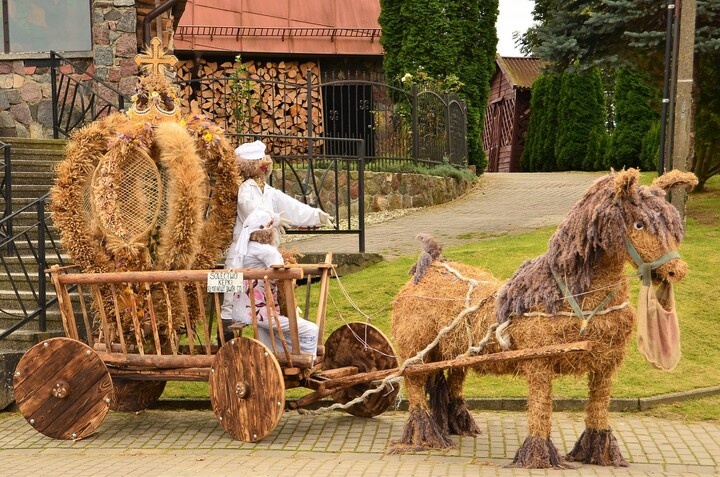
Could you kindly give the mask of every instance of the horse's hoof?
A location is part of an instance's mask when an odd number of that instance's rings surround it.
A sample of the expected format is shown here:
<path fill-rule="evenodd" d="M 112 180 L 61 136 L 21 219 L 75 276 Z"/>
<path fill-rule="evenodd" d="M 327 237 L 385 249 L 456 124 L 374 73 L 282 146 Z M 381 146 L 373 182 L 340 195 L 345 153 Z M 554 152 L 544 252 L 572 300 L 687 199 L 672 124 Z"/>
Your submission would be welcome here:
<path fill-rule="evenodd" d="M 629 464 L 622 455 L 616 439 L 613 434 L 611 429 L 604 430 L 586 429 L 579 438 L 571 452 L 566 455 L 567 460 L 589 464 L 619 467 L 628 467 Z"/>
<path fill-rule="evenodd" d="M 575 467 L 569 464 L 561 456 L 549 437 L 547 439 L 537 436 L 528 436 L 518 450 L 512 463 L 506 466 L 512 468 L 521 468 L 542 469 L 546 468 L 563 469 L 571 469 Z"/>
<path fill-rule="evenodd" d="M 464 399 L 455 401 L 449 403 L 448 408 L 448 428 L 450 434 L 461 436 L 475 436 L 480 435 L 481 431 L 475 420 L 470 413 L 467 407 Z"/>
<path fill-rule="evenodd" d="M 394 441 L 388 451 L 389 454 L 396 454 L 429 450 L 446 449 L 454 446 L 447 433 L 442 431 L 432 418 L 427 410 L 421 409 L 414 409 L 409 412 L 409 418 L 405 425 L 402 438 L 400 440 Z"/>

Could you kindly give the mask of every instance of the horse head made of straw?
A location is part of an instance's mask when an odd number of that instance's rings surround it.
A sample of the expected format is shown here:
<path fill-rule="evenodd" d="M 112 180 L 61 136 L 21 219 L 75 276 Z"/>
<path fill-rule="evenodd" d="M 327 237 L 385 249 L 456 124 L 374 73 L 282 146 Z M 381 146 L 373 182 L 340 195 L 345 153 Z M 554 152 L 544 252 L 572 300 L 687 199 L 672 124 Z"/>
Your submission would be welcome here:
<path fill-rule="evenodd" d="M 679 335 L 673 313 L 672 286 L 687 274 L 687 267 L 676 252 L 684 233 L 683 223 L 676 209 L 665 200 L 665 191 L 675 186 L 693 186 L 697 181 L 693 174 L 673 171 L 657 179 L 652 186 L 640 185 L 638 171 L 630 169 L 608 174 L 595 181 L 568 214 L 549 241 L 547 253 L 525 262 L 504 285 L 485 271 L 445 259 L 423 264 L 424 276 L 410 280 L 399 292 L 393 305 L 392 330 L 399 353 L 405 361 L 421 354 L 424 361 L 445 360 L 470 353 L 489 355 L 507 350 L 527 353 L 548 346 L 567 346 L 580 340 L 589 342 L 590 350 L 583 353 L 565 353 L 534 359 L 488 361 L 471 366 L 475 372 L 520 375 L 528 381 L 528 435 L 510 466 L 527 468 L 566 467 L 569 461 L 618 466 L 627 466 L 610 428 L 608 412 L 612 377 L 622 362 L 636 319 L 630 300 L 626 263 L 634 264 L 642 278 L 648 304 L 637 324 L 642 325 L 650 361 L 661 369 L 671 367 L 679 355 Z M 467 409 L 461 389 L 467 370 L 453 367 L 450 372 L 406 375 L 405 382 L 411 411 L 401 440 L 393 444 L 392 452 L 429 448 L 441 448 L 453 445 L 448 434 L 475 435 L 480 431 Z M 552 381 L 557 374 L 587 375 L 590 388 L 585 430 L 568 456 L 562 457 L 550 440 L 552 405 Z M 425 399 L 426 387 L 430 397 L 432 414 Z"/>

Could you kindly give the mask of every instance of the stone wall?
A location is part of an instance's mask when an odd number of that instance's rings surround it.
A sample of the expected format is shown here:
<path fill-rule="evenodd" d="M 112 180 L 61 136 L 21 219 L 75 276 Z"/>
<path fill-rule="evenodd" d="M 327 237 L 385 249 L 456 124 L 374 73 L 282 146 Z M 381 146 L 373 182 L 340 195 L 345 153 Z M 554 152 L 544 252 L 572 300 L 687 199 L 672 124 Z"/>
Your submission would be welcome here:
<path fill-rule="evenodd" d="M 52 98 L 49 54 L 0 54 L 0 137 L 18 137 L 39 139 L 52 138 Z M 86 54 L 78 53 L 63 55 L 129 97 L 134 93 L 138 72 L 134 59 L 138 52 L 137 11 L 135 0 L 93 0 L 91 12 L 93 51 Z M 63 72 L 72 73 L 72 68 L 65 66 Z"/>
<path fill-rule="evenodd" d="M 52 136 L 52 108 L 50 75 L 48 67 L 40 68 L 33 66 L 26 66 L 24 60 L 0 60 L 0 137 L 48 138 Z"/>
<path fill-rule="evenodd" d="M 365 198 L 364 205 L 366 213 L 436 205 L 450 201 L 464 194 L 472 187 L 473 183 L 467 179 L 457 180 L 453 178 L 410 173 L 374 172 L 365 171 Z M 347 173 L 340 171 L 338 177 L 340 192 L 337 205 L 335 200 L 334 182 L 328 177 L 323 177 L 322 172 L 316 172 L 315 182 L 321 185 L 320 200 L 324 208 L 330 213 L 334 213 L 336 207 L 340 207 L 340 215 L 345 215 L 349 205 L 354 216 L 357 212 L 359 191 L 358 192 L 357 171 L 350 172 L 350 180 L 348 185 Z M 299 187 L 292 184 L 292 176 L 288 173 L 285 188 L 288 194 L 302 200 Z M 273 180 L 275 187 L 280 187 L 280 172 L 275 170 Z M 346 192 L 349 188 L 350 195 L 349 204 Z"/>
<path fill-rule="evenodd" d="M 468 180 L 457 180 L 453 178 L 410 173 L 366 172 L 365 177 L 365 203 L 366 211 L 373 212 L 418 207 L 425 207 L 448 202 L 462 195 L 469 190 L 473 183 Z"/>

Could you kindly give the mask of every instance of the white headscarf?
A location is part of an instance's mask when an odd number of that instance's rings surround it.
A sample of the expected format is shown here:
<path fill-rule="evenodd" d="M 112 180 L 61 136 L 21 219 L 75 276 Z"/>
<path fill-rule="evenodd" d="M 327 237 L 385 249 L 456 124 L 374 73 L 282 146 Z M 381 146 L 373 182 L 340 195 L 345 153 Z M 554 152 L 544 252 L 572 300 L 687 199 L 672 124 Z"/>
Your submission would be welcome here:
<path fill-rule="evenodd" d="M 261 209 L 257 209 L 250 213 L 243 223 L 242 231 L 235 245 L 235 259 L 231 265 L 231 268 L 242 268 L 245 256 L 247 255 L 248 245 L 252 233 L 259 230 L 268 229 L 273 227 L 272 220 L 272 216 L 266 211 Z"/>

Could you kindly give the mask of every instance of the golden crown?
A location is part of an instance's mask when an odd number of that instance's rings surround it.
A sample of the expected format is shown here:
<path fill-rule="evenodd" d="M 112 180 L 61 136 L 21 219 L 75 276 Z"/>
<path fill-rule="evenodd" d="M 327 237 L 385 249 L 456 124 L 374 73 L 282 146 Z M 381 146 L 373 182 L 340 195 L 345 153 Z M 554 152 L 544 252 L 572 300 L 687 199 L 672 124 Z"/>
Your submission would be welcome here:
<path fill-rule="evenodd" d="M 128 112 L 129 117 L 138 116 L 153 123 L 170 118 L 178 119 L 181 115 L 177 103 L 178 95 L 175 87 L 169 83 L 166 73 L 167 67 L 173 67 L 177 62 L 177 58 L 173 55 L 168 55 L 161 45 L 161 40 L 156 37 L 151 40 L 150 46 L 146 47 L 145 52 L 136 56 L 135 61 L 146 76 L 139 78 L 135 93 L 132 97 L 132 105 Z"/>

